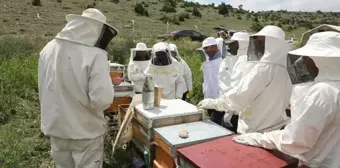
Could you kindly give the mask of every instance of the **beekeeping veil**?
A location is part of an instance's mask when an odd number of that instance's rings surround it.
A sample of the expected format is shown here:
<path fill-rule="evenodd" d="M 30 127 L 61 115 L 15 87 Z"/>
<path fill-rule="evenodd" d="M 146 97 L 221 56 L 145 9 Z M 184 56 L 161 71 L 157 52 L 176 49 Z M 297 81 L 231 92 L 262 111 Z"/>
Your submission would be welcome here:
<path fill-rule="evenodd" d="M 270 26 L 265 26 L 262 30 L 255 34 L 250 36 L 249 46 L 248 51 L 248 62 L 255 62 L 259 61 L 279 65 L 286 68 L 289 74 L 292 81 L 295 81 L 296 76 L 295 73 L 294 68 L 290 68 L 292 67 L 289 57 L 288 59 L 288 53 L 292 48 L 292 46 L 288 44 L 285 40 L 285 34 L 281 28 L 274 26 L 268 25 Z"/>
<path fill-rule="evenodd" d="M 171 55 L 171 56 L 179 62 L 181 61 L 181 56 L 180 58 L 179 53 L 176 45 L 174 44 L 169 44 Z"/>
<path fill-rule="evenodd" d="M 151 58 L 151 48 L 147 48 L 146 44 L 144 43 L 137 43 L 136 48 L 132 48 L 130 54 L 130 60 L 129 65 L 134 65 L 144 71 L 148 65 L 149 62 Z"/>
<path fill-rule="evenodd" d="M 177 78 L 180 74 L 179 65 L 177 61 L 175 61 L 175 59 L 171 57 L 170 47 L 169 47 L 168 43 L 163 42 L 159 42 L 154 45 L 152 49 L 151 55 L 151 59 L 145 72 L 146 75 L 152 77 L 154 82 L 155 87 L 156 87 L 164 88 L 171 87 L 171 85 L 175 86 L 174 84 Z"/>
<path fill-rule="evenodd" d="M 104 14 L 102 14 L 98 9 L 90 8 L 83 11 L 82 15 L 70 14 L 66 16 L 67 24 L 62 30 L 56 37 L 57 39 L 61 39 L 89 46 L 92 46 L 100 48 L 104 50 L 106 49 L 109 43 L 117 34 L 117 29 L 107 23 L 107 19 Z"/>

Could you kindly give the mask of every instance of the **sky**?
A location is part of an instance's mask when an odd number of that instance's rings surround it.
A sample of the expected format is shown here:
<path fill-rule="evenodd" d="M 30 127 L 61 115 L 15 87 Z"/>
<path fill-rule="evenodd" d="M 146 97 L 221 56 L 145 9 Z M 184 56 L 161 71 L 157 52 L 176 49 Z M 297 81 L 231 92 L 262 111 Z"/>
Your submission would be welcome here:
<path fill-rule="evenodd" d="M 233 6 L 233 7 L 237 7 L 241 4 L 242 4 L 244 9 L 246 10 L 255 11 L 260 11 L 265 10 L 263 11 L 274 10 L 279 10 L 281 9 L 291 11 L 316 11 L 318 10 L 325 11 L 340 12 L 340 0 L 187 0 L 190 1 L 196 1 L 202 4 L 210 4 L 212 3 L 219 4 L 222 2 L 224 2 Z"/>

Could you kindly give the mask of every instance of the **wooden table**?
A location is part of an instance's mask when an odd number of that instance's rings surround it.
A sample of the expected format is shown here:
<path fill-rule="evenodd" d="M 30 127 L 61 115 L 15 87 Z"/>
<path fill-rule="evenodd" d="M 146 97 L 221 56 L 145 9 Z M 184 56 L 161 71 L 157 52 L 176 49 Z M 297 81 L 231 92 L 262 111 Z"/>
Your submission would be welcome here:
<path fill-rule="evenodd" d="M 298 163 L 297 159 L 290 157 L 285 155 L 285 156 L 280 158 L 276 157 L 278 154 L 274 155 L 274 154 L 264 149 L 260 148 L 243 145 L 234 142 L 232 139 L 233 136 L 228 136 L 200 144 L 195 145 L 178 149 L 179 160 L 182 167 L 203 168 L 279 168 L 283 167 L 288 168 L 296 168 Z M 284 155 L 281 153 L 282 157 Z"/>

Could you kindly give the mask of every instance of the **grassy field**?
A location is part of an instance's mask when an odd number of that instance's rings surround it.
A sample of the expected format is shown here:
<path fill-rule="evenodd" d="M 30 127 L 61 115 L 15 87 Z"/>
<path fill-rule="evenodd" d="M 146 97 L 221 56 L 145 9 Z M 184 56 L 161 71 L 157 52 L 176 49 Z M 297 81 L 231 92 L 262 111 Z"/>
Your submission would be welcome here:
<path fill-rule="evenodd" d="M 159 19 L 164 16 L 173 17 L 185 12 L 190 14 L 190 19 L 186 19 L 178 25 L 170 23 L 169 31 L 180 29 L 195 29 L 194 25 L 198 26 L 199 31 L 206 35 L 216 36 L 211 27 L 222 26 L 231 29 L 239 29 L 251 31 L 254 22 L 251 18 L 256 16 L 261 24 L 271 23 L 277 25 L 277 21 L 266 19 L 267 12 L 254 14 L 249 11 L 241 13 L 239 9 L 234 9 L 229 12 L 229 16 L 218 15 L 218 9 L 211 6 L 197 6 L 203 17 L 195 17 L 189 11 L 193 9 L 189 7 L 183 8 L 183 1 L 179 1 L 175 13 L 160 12 L 165 0 L 146 0 L 149 17 L 139 16 L 134 12 L 135 0 L 120 1 L 117 5 L 108 0 L 64 0 L 60 3 L 56 0 L 42 0 L 42 6 L 31 6 L 31 0 L 6 0 L 0 2 L 0 20 L 1 24 L 0 29 L 0 103 L 0 167 L 25 168 L 42 168 L 53 167 L 49 151 L 49 140 L 43 136 L 40 130 L 40 117 L 37 82 L 38 55 L 43 46 L 56 35 L 65 24 L 65 15 L 69 13 L 80 13 L 88 6 L 93 6 L 103 11 L 111 24 L 118 28 L 120 34 L 110 44 L 108 49 L 110 60 L 123 64 L 127 64 L 130 51 L 138 42 L 145 42 L 150 47 L 156 42 L 155 36 L 166 33 L 166 24 Z M 186 40 L 175 41 L 181 55 L 186 61 L 192 70 L 193 78 L 194 97 L 191 99 L 191 103 L 195 104 L 202 99 L 202 75 L 200 58 L 194 50 L 202 44 Z M 318 24 L 322 22 L 322 18 L 327 18 L 334 15 L 333 13 L 287 13 L 283 12 L 269 12 L 269 16 L 280 16 L 280 19 L 296 17 L 312 20 Z M 299 37 L 307 29 L 304 27 L 297 27 L 287 32 L 287 35 Z M 118 162 L 126 159 L 122 155 L 110 161 L 114 167 L 124 167 L 124 163 Z M 131 20 L 135 20 L 135 28 L 133 33 Z"/>

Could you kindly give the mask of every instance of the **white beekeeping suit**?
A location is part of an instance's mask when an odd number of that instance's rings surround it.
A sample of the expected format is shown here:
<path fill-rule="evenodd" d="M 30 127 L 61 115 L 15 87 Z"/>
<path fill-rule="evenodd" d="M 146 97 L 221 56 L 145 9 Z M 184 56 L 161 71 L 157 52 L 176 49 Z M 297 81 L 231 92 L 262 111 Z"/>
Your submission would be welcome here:
<path fill-rule="evenodd" d="M 173 58 L 171 56 L 170 49 L 168 44 L 164 42 L 159 42 L 153 46 L 151 55 L 151 59 L 145 72 L 146 75 L 152 77 L 153 82 L 155 87 L 163 88 L 163 93 L 162 98 L 167 99 L 181 99 L 186 88 L 184 80 L 181 74 L 180 64 Z"/>
<path fill-rule="evenodd" d="M 182 76 L 183 76 L 186 85 L 186 89 L 185 92 L 188 91 L 190 98 L 192 95 L 192 90 L 193 92 L 192 85 L 192 73 L 190 68 L 186 62 L 185 61 L 185 60 L 180 57 L 177 47 L 175 44 L 169 44 L 169 45 L 171 52 L 175 52 L 176 54 L 177 55 L 172 55 L 177 61 L 180 64 Z"/>
<path fill-rule="evenodd" d="M 109 107 L 114 97 L 114 92 L 112 82 L 109 74 L 109 70 L 107 54 L 105 50 L 108 44 L 117 33 L 116 29 L 106 23 L 106 17 L 97 9 L 90 8 L 84 11 L 82 15 L 75 15 L 71 14 L 66 16 L 67 24 L 57 36 L 44 47 L 40 54 L 38 73 L 38 83 L 41 114 L 41 128 L 43 133 L 51 138 L 52 157 L 56 163 L 56 168 L 73 167 L 81 167 L 85 168 L 94 167 L 102 167 L 104 148 L 104 138 L 103 136 L 106 131 L 106 122 L 103 111 Z"/>
<path fill-rule="evenodd" d="M 210 109 L 215 109 L 218 111 L 234 111 L 239 112 L 238 133 L 263 132 L 280 129 L 287 123 L 288 119 L 285 113 L 285 110 L 288 105 L 292 86 L 286 67 L 287 55 L 289 47 L 285 39 L 285 34 L 280 27 L 272 26 L 265 26 L 261 31 L 251 36 L 248 58 L 247 64 L 252 64 L 249 73 L 245 75 L 237 85 L 218 99 L 206 99 L 199 103 L 199 108 Z M 259 52 L 261 47 L 264 47 L 262 53 Z M 256 41 L 255 38 L 259 40 L 261 39 L 262 36 L 262 41 Z M 250 46 L 256 46 L 257 50 Z"/>
<path fill-rule="evenodd" d="M 149 51 L 151 51 L 151 49 L 147 48 L 146 44 L 144 43 L 138 43 L 134 49 L 131 49 L 131 53 L 130 60 L 128 67 L 128 77 L 129 79 L 134 85 L 135 92 L 142 92 L 144 81 L 145 83 L 146 76 L 144 73 L 149 63 L 151 57 Z"/>
<path fill-rule="evenodd" d="M 249 42 L 249 34 L 247 33 L 241 32 L 237 32 L 232 36 L 231 40 L 226 43 L 228 43 L 237 42 L 239 47 L 238 52 L 237 50 L 237 55 L 228 55 L 221 63 L 219 70 L 219 85 L 221 89 L 222 93 L 222 94 L 227 92 L 228 91 L 240 81 L 242 77 L 242 68 L 247 58 L 247 53 Z"/>
<path fill-rule="evenodd" d="M 245 134 L 234 138 L 235 141 L 244 144 L 267 148 L 268 149 L 277 149 L 284 153 L 291 155 L 299 159 L 301 164 L 305 165 L 312 168 L 336 168 L 340 167 L 340 162 L 339 158 L 340 154 L 340 101 L 340 66 L 340 33 L 334 32 L 321 32 L 312 35 L 304 47 L 291 52 L 289 54 L 306 56 L 310 57 L 314 62 L 319 71 L 315 81 L 294 86 L 291 99 L 291 122 L 284 129 L 265 133 L 266 134 L 255 133 Z"/>

